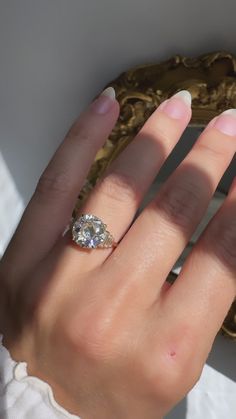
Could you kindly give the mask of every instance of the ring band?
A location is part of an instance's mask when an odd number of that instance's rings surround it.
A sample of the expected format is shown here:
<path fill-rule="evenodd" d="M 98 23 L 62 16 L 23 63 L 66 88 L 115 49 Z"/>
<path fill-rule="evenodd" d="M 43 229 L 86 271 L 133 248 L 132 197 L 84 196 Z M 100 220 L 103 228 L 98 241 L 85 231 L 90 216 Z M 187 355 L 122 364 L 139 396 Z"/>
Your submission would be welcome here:
<path fill-rule="evenodd" d="M 72 236 L 72 240 L 78 245 L 83 248 L 108 248 L 118 246 L 111 234 L 107 229 L 107 225 L 99 218 L 91 214 L 82 214 L 81 216 L 73 221 L 71 227 Z"/>

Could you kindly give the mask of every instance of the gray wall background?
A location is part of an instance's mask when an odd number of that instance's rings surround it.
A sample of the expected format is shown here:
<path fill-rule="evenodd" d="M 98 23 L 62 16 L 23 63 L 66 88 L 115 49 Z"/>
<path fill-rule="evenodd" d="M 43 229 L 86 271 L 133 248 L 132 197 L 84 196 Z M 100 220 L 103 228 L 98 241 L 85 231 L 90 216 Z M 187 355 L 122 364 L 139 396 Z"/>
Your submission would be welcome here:
<path fill-rule="evenodd" d="M 234 0 L 200 0 L 196 1 L 186 0 L 148 0 L 142 1 L 136 0 L 83 0 L 0 0 L 0 131 L 1 151 L 20 192 L 26 203 L 33 191 L 37 178 L 73 120 L 81 110 L 103 87 L 107 82 L 129 67 L 134 65 L 166 59 L 176 53 L 187 54 L 192 56 L 213 50 L 224 49 L 235 53 L 236 25 L 235 20 L 236 4 Z"/>
<path fill-rule="evenodd" d="M 206 52 L 222 49 L 236 52 L 236 25 L 235 21 L 236 9 L 235 0 L 193 0 L 118 0 L 83 0 L 0 0 L 0 150 L 11 173 L 18 189 L 26 204 L 34 189 L 38 177 L 75 117 L 107 83 L 129 67 L 139 64 L 164 60 L 177 53 L 193 56 Z M 235 347 L 219 338 L 211 355 L 210 364 L 228 376 L 235 370 Z M 186 407 L 185 401 L 169 416 L 174 419 L 184 419 Z M 221 355 L 226 346 L 230 348 L 230 355 L 227 359 L 227 367 Z M 236 373 L 231 377 L 235 382 Z"/>

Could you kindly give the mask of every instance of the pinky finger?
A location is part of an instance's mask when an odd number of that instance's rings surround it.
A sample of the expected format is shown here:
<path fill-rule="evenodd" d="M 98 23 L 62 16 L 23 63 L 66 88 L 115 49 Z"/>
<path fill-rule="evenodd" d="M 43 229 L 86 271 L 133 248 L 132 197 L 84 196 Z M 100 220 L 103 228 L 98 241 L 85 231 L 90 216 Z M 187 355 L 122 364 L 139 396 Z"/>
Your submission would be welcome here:
<path fill-rule="evenodd" d="M 210 350 L 214 339 L 222 324 L 232 303 L 236 296 L 236 181 L 234 181 L 227 198 L 222 206 L 210 223 L 189 256 L 177 280 L 165 295 L 163 303 L 167 311 L 171 313 L 171 317 L 180 320 L 187 319 L 191 324 L 192 329 L 195 330 L 196 344 L 198 341 L 198 348 L 202 347 L 203 357 L 206 357 Z"/>

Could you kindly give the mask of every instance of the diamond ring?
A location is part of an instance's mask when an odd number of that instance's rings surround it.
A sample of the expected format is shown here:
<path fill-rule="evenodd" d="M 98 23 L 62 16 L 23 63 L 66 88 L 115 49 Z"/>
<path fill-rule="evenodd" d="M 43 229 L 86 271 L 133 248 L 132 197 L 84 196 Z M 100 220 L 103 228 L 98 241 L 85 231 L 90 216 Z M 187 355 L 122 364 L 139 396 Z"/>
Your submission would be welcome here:
<path fill-rule="evenodd" d="M 83 248 L 103 248 L 116 247 L 117 245 L 112 235 L 107 229 L 107 225 L 103 223 L 101 219 L 91 214 L 82 214 L 79 218 L 74 220 L 71 227 L 72 236 L 72 240 L 78 245 Z"/>

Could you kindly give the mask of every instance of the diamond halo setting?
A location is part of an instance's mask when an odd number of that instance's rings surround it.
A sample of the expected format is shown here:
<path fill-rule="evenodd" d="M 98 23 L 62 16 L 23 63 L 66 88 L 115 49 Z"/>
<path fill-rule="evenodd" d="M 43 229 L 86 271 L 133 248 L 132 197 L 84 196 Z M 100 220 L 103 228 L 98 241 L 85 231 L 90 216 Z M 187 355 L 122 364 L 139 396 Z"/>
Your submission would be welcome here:
<path fill-rule="evenodd" d="M 78 245 L 83 248 L 88 248 L 92 249 L 100 247 L 112 247 L 116 245 L 112 236 L 107 230 L 107 225 L 103 223 L 101 219 L 91 214 L 83 214 L 77 219 L 73 222 L 72 229 L 72 238 L 74 242 Z"/>

